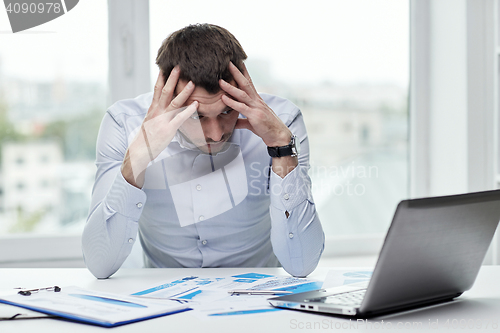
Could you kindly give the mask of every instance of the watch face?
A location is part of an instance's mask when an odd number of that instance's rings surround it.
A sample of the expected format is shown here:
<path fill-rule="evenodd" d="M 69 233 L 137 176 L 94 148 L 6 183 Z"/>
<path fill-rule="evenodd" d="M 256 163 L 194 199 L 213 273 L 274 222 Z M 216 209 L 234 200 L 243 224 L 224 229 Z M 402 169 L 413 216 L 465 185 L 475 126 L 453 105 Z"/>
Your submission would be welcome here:
<path fill-rule="evenodd" d="M 300 145 L 300 140 L 295 136 L 294 135 L 294 140 L 296 155 L 299 155 L 300 153 L 301 148 Z"/>

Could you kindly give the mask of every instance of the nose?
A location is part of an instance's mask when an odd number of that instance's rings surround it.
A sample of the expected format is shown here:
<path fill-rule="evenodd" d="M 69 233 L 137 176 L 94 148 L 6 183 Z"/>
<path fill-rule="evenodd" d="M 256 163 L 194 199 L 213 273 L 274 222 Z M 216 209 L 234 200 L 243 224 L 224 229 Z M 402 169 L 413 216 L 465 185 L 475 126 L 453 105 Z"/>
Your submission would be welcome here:
<path fill-rule="evenodd" d="M 203 125 L 203 129 L 205 137 L 206 142 L 208 143 L 213 142 L 217 142 L 221 140 L 223 136 L 224 132 L 222 126 L 217 119 L 207 119 L 208 121 L 204 124 Z"/>

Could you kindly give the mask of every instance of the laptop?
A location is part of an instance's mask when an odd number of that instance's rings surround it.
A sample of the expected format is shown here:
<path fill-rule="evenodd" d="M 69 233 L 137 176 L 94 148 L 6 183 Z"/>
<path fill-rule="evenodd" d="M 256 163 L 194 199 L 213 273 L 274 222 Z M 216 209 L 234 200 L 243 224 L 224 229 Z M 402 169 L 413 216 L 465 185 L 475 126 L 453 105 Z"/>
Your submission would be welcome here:
<path fill-rule="evenodd" d="M 452 300 L 471 288 L 476 278 L 500 219 L 500 190 L 408 200 L 401 201 L 398 205 L 370 281 L 338 287 L 270 298 L 268 301 L 275 307 L 322 313 L 365 318 L 434 304 Z"/>

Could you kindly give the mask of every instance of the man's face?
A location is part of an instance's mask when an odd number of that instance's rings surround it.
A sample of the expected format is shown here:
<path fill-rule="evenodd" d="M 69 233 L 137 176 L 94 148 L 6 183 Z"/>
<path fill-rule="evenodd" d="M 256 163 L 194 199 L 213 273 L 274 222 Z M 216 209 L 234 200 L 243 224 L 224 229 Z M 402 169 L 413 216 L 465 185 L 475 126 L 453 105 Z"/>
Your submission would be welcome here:
<path fill-rule="evenodd" d="M 190 142 L 194 144 L 204 153 L 215 154 L 223 150 L 232 134 L 239 115 L 237 111 L 231 109 L 222 102 L 221 97 L 225 92 L 221 90 L 215 94 L 210 94 L 203 88 L 197 86 L 184 105 L 189 106 L 193 101 L 198 101 L 198 111 L 181 126 L 179 130 L 184 137 Z M 183 89 L 188 82 L 184 80 L 179 80 L 175 92 L 176 96 Z M 230 84 L 235 85 L 234 80 Z"/>

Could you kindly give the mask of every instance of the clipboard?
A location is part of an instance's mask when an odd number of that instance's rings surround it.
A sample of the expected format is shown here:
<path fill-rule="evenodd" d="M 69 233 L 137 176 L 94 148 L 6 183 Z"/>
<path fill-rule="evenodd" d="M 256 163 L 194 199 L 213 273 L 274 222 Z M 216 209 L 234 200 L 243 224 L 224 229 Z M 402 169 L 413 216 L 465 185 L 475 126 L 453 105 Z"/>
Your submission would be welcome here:
<path fill-rule="evenodd" d="M 114 327 L 185 311 L 190 309 L 186 304 L 182 304 L 176 301 L 168 300 L 154 300 L 108 293 L 92 291 L 73 286 L 61 288 L 59 292 L 51 292 L 47 291 L 26 295 L 15 293 L 0 296 L 0 303 L 8 304 L 43 313 L 72 321 L 106 327 Z"/>

